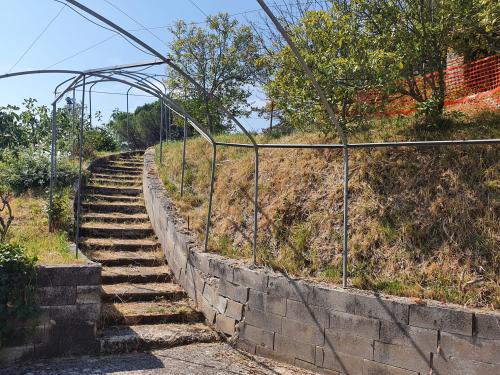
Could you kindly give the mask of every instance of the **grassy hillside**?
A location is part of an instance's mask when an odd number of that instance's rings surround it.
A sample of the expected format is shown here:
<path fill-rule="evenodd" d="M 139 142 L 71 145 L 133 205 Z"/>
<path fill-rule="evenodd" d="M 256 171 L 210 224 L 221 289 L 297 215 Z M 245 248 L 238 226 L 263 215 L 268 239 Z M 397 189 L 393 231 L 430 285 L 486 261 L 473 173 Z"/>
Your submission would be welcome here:
<path fill-rule="evenodd" d="M 469 146 L 461 147 L 352 150 L 350 165 L 350 239 L 349 269 L 352 286 L 399 295 L 434 299 L 496 309 L 500 308 L 500 148 L 496 146 Z M 268 150 L 261 150 L 259 237 L 258 242 L 258 261 L 294 275 L 337 283 L 341 281 L 342 221 L 342 156 L 339 150 Z M 214 197 L 213 227 L 209 248 L 230 257 L 251 258 L 254 157 L 253 150 L 219 147 L 217 158 L 217 179 Z M 189 219 L 191 227 L 202 239 L 206 217 L 211 155 L 211 146 L 205 141 L 196 137 L 188 142 L 186 179 L 187 193 L 182 199 L 178 194 L 182 143 L 170 143 L 164 153 L 165 167 L 161 168 L 161 175 L 181 214 Z M 453 118 L 440 124 L 422 126 L 412 119 L 380 121 L 351 135 L 351 140 L 440 139 L 450 137 L 454 139 L 500 137 L 500 114 L 481 114 L 471 118 Z M 294 134 L 276 139 L 259 135 L 259 141 L 277 143 L 320 143 L 333 141 L 320 134 Z M 240 134 L 220 137 L 227 141 L 241 142 L 245 139 Z"/>

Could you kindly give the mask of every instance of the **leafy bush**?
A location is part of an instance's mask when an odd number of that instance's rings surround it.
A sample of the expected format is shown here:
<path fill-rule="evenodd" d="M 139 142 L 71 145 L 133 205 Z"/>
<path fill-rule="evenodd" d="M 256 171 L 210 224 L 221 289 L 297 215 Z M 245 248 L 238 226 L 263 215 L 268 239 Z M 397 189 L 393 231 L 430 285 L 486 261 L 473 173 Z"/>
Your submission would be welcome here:
<path fill-rule="evenodd" d="M 0 180 L 16 194 L 24 192 L 30 189 L 44 188 L 50 185 L 50 159 L 48 155 L 28 149 L 15 154 L 11 153 L 4 153 L 0 167 Z M 57 186 L 67 186 L 72 184 L 76 179 L 78 175 L 78 169 L 66 160 L 60 160 L 57 166 Z"/>
<path fill-rule="evenodd" d="M 67 231 L 71 230 L 72 218 L 71 202 L 72 200 L 70 196 L 70 188 L 66 188 L 61 190 L 56 191 L 53 197 L 53 203 L 51 211 L 49 203 L 47 200 L 45 209 L 50 217 L 52 215 L 54 229 L 61 229 Z"/>
<path fill-rule="evenodd" d="M 110 132 L 103 128 L 96 128 L 87 130 L 84 134 L 84 144 L 90 146 L 94 151 L 101 152 L 108 152 L 117 151 L 119 148 L 117 143 Z"/>
<path fill-rule="evenodd" d="M 18 324 L 15 323 L 22 322 L 37 315 L 37 309 L 34 303 L 34 296 L 35 266 L 36 258 L 27 256 L 23 247 L 11 244 L 0 244 L 0 344 L 5 341 L 8 336 Z"/>

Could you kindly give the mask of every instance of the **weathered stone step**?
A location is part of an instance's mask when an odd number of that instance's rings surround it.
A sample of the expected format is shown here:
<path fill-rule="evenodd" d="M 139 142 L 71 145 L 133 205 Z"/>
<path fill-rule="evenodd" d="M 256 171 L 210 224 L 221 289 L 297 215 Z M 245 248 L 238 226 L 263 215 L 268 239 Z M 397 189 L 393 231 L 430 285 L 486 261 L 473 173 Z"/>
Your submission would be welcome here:
<path fill-rule="evenodd" d="M 131 188 L 131 187 L 135 188 L 139 188 L 142 184 L 142 180 L 140 179 L 115 180 L 115 179 L 90 178 L 89 183 L 89 185 L 93 187 L 97 186 L 120 187 Z"/>
<path fill-rule="evenodd" d="M 147 325 L 111 327 L 103 331 L 100 340 L 100 348 L 101 354 L 112 354 L 125 353 L 172 347 L 186 344 L 214 342 L 218 340 L 217 334 L 206 326 L 202 324 L 160 324 L 156 325 Z"/>
<path fill-rule="evenodd" d="M 137 214 L 115 213 L 86 213 L 82 215 L 82 222 L 94 222 L 117 223 L 149 223 L 149 219 L 147 214 Z"/>
<path fill-rule="evenodd" d="M 102 174 L 115 175 L 124 175 L 137 176 L 142 174 L 142 169 L 134 168 L 118 167 L 104 166 L 100 166 L 92 170 L 92 173 Z"/>
<path fill-rule="evenodd" d="M 164 265 L 162 266 L 150 267 L 136 266 L 132 265 L 130 266 L 124 266 L 112 267 L 106 266 L 102 268 L 102 284 L 112 284 L 128 282 L 139 283 L 170 282 L 172 279 L 172 274 L 168 266 Z"/>
<path fill-rule="evenodd" d="M 91 194 L 104 195 L 112 196 L 116 195 L 121 196 L 139 197 L 142 193 L 142 188 L 132 188 L 124 186 L 97 186 L 89 185 L 85 190 L 87 194 Z"/>
<path fill-rule="evenodd" d="M 133 214 L 138 213 L 146 213 L 146 209 L 143 203 L 119 202 L 82 202 L 82 207 L 86 212 L 103 213 L 107 213 L 112 212 Z"/>
<path fill-rule="evenodd" d="M 119 252 L 106 250 L 96 250 L 89 253 L 90 257 L 95 261 L 100 263 L 104 266 L 126 266 L 131 265 L 152 267 L 162 265 L 164 264 L 164 259 L 163 254 L 159 251 L 154 252 L 150 251 L 147 252 L 143 251 L 136 251 L 132 252 L 128 251 L 123 251 Z"/>
<path fill-rule="evenodd" d="M 143 284 L 123 283 L 116 284 L 102 285 L 102 300 L 108 302 L 121 302 L 144 301 L 150 301 L 161 298 L 167 299 L 172 301 L 181 299 L 186 297 L 186 294 L 179 285 L 171 283 L 147 283 Z"/>
<path fill-rule="evenodd" d="M 87 250 L 108 250 L 117 252 L 118 254 L 123 251 L 127 252 L 140 251 L 155 251 L 159 250 L 160 246 L 158 242 L 154 240 L 146 239 L 125 239 L 91 238 L 86 238 L 82 237 L 80 243 L 81 248 Z"/>
<path fill-rule="evenodd" d="M 83 237 L 104 238 L 111 238 L 134 239 L 142 239 L 150 237 L 154 235 L 154 231 L 149 223 L 141 224 L 123 224 L 101 223 L 85 223 L 80 226 L 80 232 Z"/>
<path fill-rule="evenodd" d="M 88 193 L 83 196 L 83 200 L 89 202 L 111 202 L 134 203 L 140 203 L 144 204 L 142 197 L 138 196 L 117 195 L 99 194 L 90 194 Z"/>
<path fill-rule="evenodd" d="M 133 180 L 137 181 L 141 180 L 141 176 L 124 174 L 112 174 L 96 173 L 91 174 L 91 178 L 96 179 L 107 180 L 105 179 L 116 180 Z"/>
<path fill-rule="evenodd" d="M 143 167 L 143 163 L 142 161 L 124 160 L 117 160 L 113 161 L 109 161 L 106 165 L 116 167 L 114 166 L 120 167 L 137 168 L 141 168 Z"/>
<path fill-rule="evenodd" d="M 203 321 L 203 315 L 192 307 L 188 299 L 177 301 L 162 301 L 140 302 L 114 303 L 103 304 L 102 309 L 102 323 L 108 325 L 127 325 L 150 324 L 181 323 L 194 323 Z"/>

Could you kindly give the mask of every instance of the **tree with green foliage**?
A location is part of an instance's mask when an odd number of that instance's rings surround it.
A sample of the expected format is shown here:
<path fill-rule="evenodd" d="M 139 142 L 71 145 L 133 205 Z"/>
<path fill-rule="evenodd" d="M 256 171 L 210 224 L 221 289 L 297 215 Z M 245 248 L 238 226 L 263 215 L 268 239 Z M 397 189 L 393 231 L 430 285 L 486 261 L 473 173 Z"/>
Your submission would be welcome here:
<path fill-rule="evenodd" d="M 255 83 L 257 74 L 256 61 L 258 57 L 256 42 L 250 26 L 240 26 L 238 21 L 230 18 L 228 14 L 222 13 L 217 15 L 207 17 L 207 28 L 179 21 L 171 28 L 174 38 L 170 46 L 172 51 L 169 55 L 183 70 L 192 77 L 211 95 L 215 95 L 220 99 L 221 103 L 237 116 L 248 115 L 249 111 L 247 100 L 251 95 L 249 87 Z M 173 69 L 169 69 L 168 86 L 172 89 L 175 96 L 185 99 L 189 104 L 190 114 L 202 123 L 206 123 L 211 132 L 217 132 L 229 129 L 233 126 L 224 115 L 218 112 L 216 107 L 205 94 L 187 82 L 185 78 Z"/>
<path fill-rule="evenodd" d="M 334 107 L 343 126 L 347 127 L 380 108 L 388 97 L 408 96 L 415 100 L 419 109 L 427 116 L 438 116 L 443 112 L 446 89 L 445 84 L 445 71 L 450 50 L 479 52 L 492 53 L 496 48 L 491 42 L 498 31 L 498 7 L 488 0 L 424 0 L 416 2 L 409 0 L 331 0 L 331 7 L 305 10 L 300 20 L 293 22 L 284 21 L 292 38 L 299 48 Z M 311 85 L 288 46 L 284 45 L 277 51 L 267 45 L 263 48 L 269 53 L 261 60 L 265 66 L 271 67 L 266 88 L 269 97 L 283 113 L 283 121 L 299 129 L 315 128 L 327 132 L 333 129 Z M 293 15 L 284 12 L 283 16 L 293 20 Z M 464 32 L 471 37 L 463 39 Z"/>
<path fill-rule="evenodd" d="M 160 126 L 160 102 L 156 102 L 137 107 L 134 113 L 128 114 L 120 111 L 116 109 L 113 113 L 110 121 L 107 126 L 123 144 L 130 149 L 144 149 L 159 142 Z"/>
<path fill-rule="evenodd" d="M 315 76 L 338 114 L 341 125 L 345 128 L 352 124 L 359 117 L 375 109 L 374 104 L 368 105 L 358 99 L 360 92 L 376 89 L 388 81 L 394 80 L 397 76 L 394 69 L 387 70 L 387 66 L 396 63 L 394 53 L 387 52 L 375 45 L 364 31 L 364 25 L 353 10 L 353 5 L 349 3 L 335 4 L 328 10 L 308 11 L 290 33 L 305 60 L 312 69 Z M 332 126 L 307 77 L 289 47 L 287 45 L 276 54 L 267 55 L 266 59 L 272 59 L 277 68 L 272 78 L 266 86 L 268 96 L 274 100 L 277 108 L 281 109 L 284 121 L 296 128 L 306 130 L 313 128 L 327 133 L 333 130 Z"/>

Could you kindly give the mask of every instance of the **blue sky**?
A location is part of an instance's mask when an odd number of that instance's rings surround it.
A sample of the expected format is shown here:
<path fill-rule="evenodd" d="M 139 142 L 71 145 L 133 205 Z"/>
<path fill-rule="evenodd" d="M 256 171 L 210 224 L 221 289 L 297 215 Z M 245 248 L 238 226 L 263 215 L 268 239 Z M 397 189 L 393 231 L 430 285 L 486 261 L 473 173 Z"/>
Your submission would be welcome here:
<path fill-rule="evenodd" d="M 129 45 L 126 41 L 110 32 L 90 23 L 68 8 L 53 0 L 0 0 L 0 40 L 2 48 L 0 60 L 0 74 L 24 70 L 53 68 L 68 69 L 84 69 L 121 64 L 148 61 L 152 58 Z M 212 14 L 225 11 L 242 21 L 259 17 L 259 4 L 252 0 L 109 0 L 120 8 L 153 32 L 159 40 L 146 31 L 135 31 L 134 34 L 148 43 L 162 53 L 166 53 L 171 36 L 166 26 L 170 25 L 180 18 L 188 22 L 202 22 L 206 19 L 203 13 Z M 48 105 L 53 97 L 54 86 L 70 76 L 60 75 L 30 76 L 0 80 L 0 106 L 11 104 L 19 105 L 26 97 L 32 97 L 38 100 L 40 104 Z M 102 0 L 81 0 L 83 4 L 99 12 L 130 31 L 141 27 Z M 101 110 L 106 122 L 115 107 L 125 111 L 126 101 L 125 96 L 96 93 L 93 97 L 93 111 Z M 255 114 L 249 119 L 244 119 L 243 124 L 254 131 L 267 125 L 267 121 L 260 119 Z M 123 93 L 128 89 L 122 85 L 112 84 L 103 84 L 95 87 L 96 91 Z M 141 96 L 130 96 L 130 110 L 153 99 Z M 55 19 L 22 59 L 15 65 L 28 48 L 55 17 Z M 263 94 L 258 92 L 250 100 L 255 103 Z M 163 73 L 165 68 L 160 67 L 150 70 L 154 72 Z"/>

